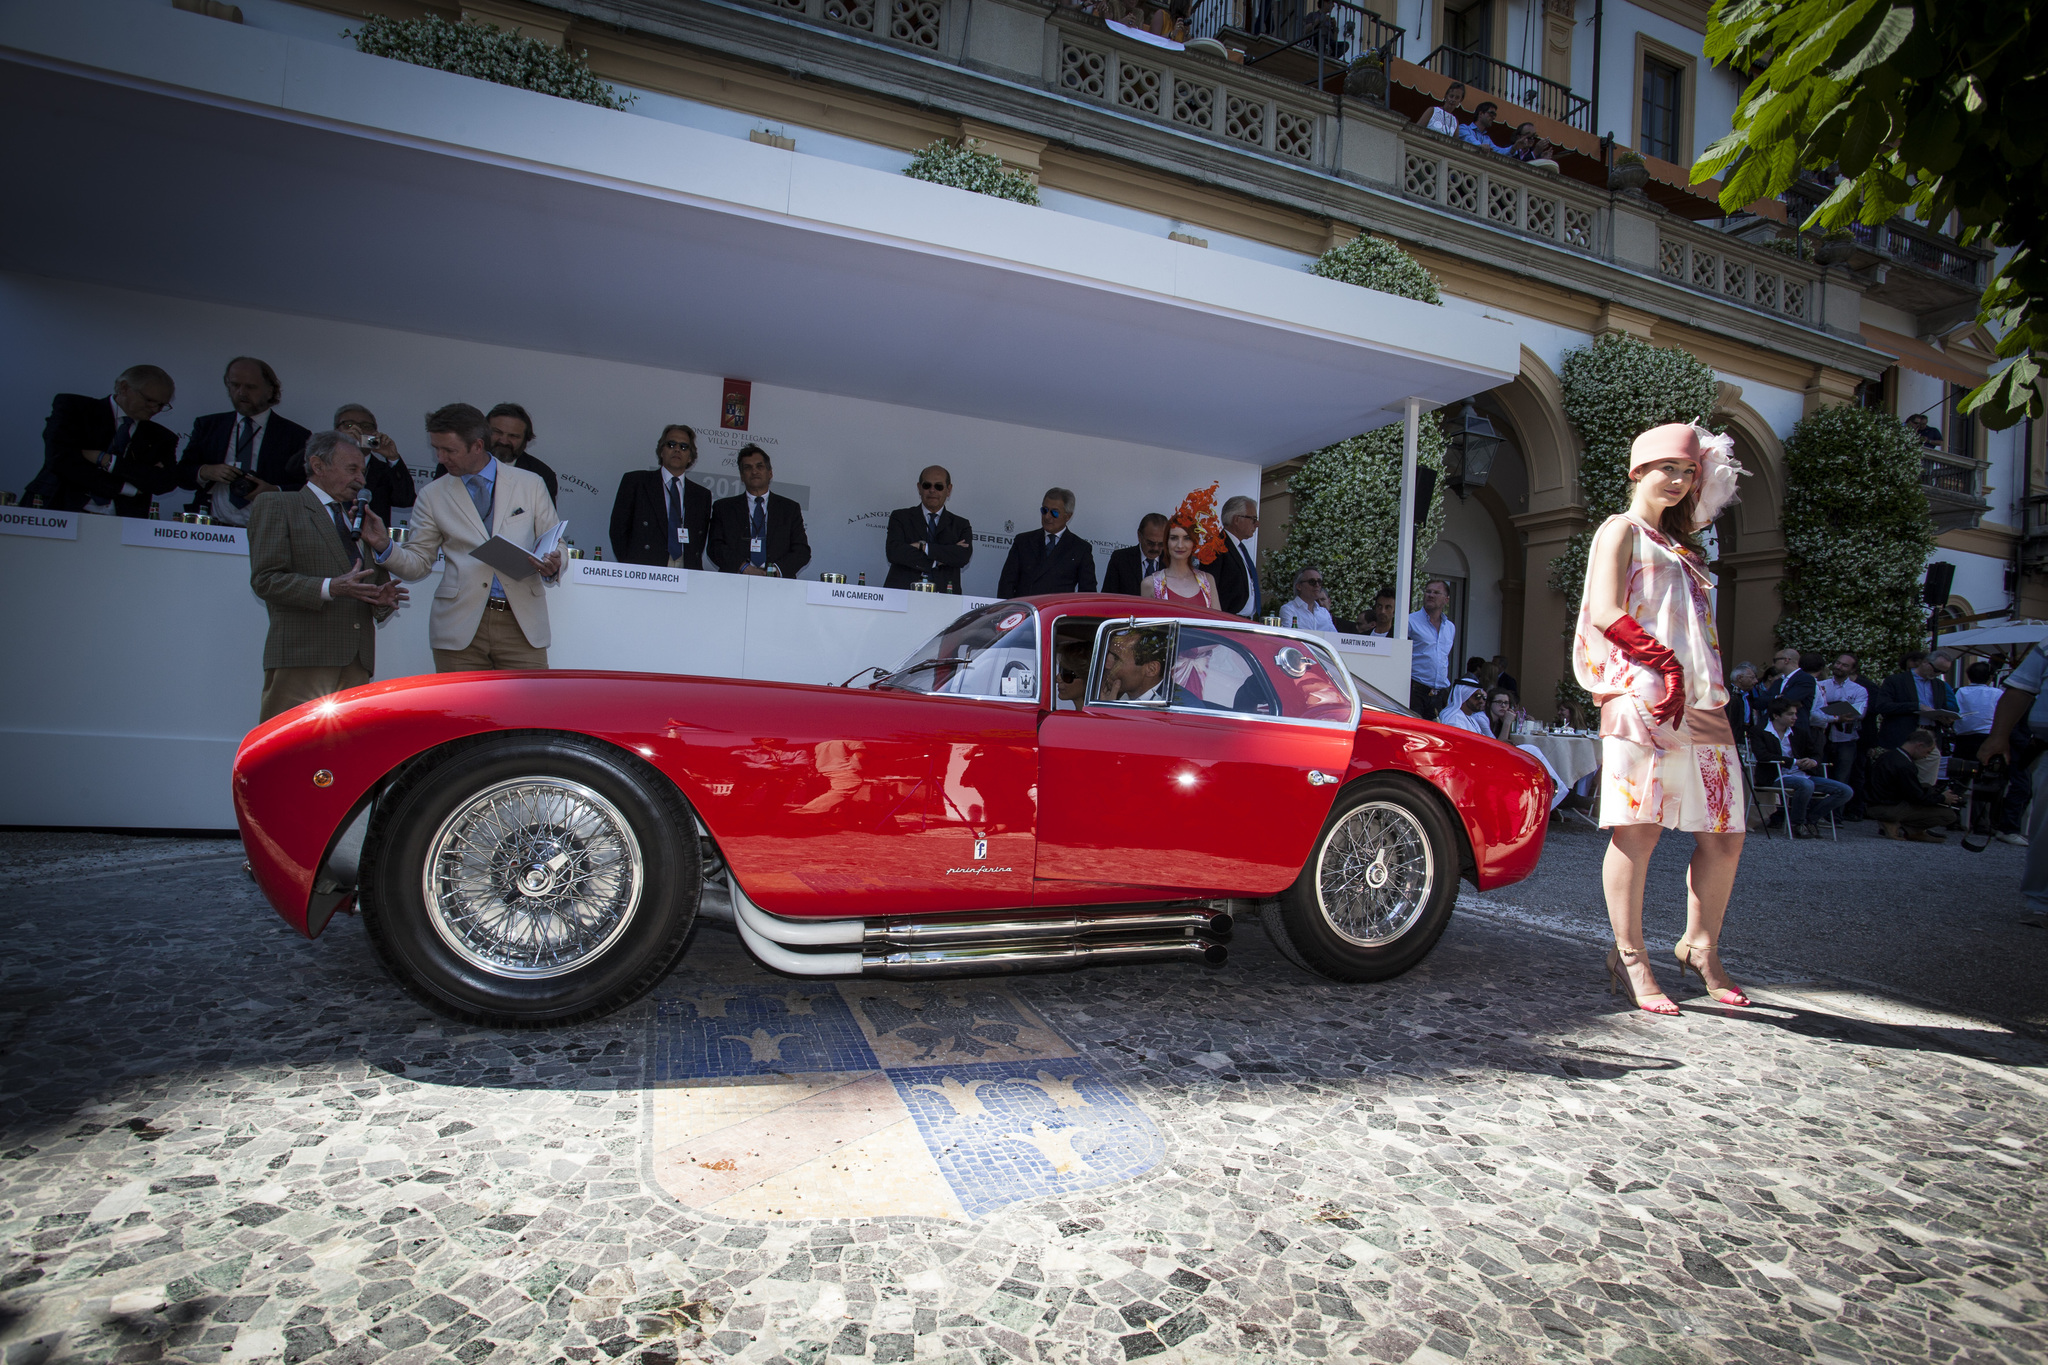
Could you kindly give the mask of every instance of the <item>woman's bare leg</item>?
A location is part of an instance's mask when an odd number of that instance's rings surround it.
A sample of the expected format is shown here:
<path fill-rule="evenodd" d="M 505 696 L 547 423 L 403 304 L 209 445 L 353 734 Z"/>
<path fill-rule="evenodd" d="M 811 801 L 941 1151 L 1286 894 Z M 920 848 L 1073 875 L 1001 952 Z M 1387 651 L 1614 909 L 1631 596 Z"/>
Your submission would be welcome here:
<path fill-rule="evenodd" d="M 1744 833 L 1695 833 L 1696 849 L 1688 868 L 1688 916 L 1684 940 L 1694 951 L 1694 959 L 1710 991 L 1738 990 L 1723 972 L 1716 950 L 1745 838 Z"/>
<path fill-rule="evenodd" d="M 1615 943 L 1629 958 L 1627 969 L 1632 991 L 1639 997 L 1650 997 L 1663 993 L 1648 962 L 1642 926 L 1642 907 L 1649 862 L 1663 831 L 1660 825 L 1614 825 L 1603 864 L 1603 887 Z M 1726 889 L 1725 884 L 1720 902 L 1725 907 Z"/>

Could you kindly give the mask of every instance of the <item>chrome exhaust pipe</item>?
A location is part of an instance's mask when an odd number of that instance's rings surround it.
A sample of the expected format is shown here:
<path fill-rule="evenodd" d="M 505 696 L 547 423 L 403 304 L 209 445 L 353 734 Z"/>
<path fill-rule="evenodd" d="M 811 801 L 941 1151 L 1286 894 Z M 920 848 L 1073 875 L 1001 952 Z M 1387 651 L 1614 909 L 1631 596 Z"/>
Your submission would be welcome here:
<path fill-rule="evenodd" d="M 1139 936 L 1188 937 L 1205 934 L 1216 937 L 1227 936 L 1233 924 L 1229 914 L 1205 909 L 1177 908 L 1167 911 L 1111 914 L 953 921 L 867 920 L 861 942 L 866 946 L 892 945 L 903 948 L 963 946 L 985 943 L 1021 943 L 1036 940 L 1060 940 L 1102 934 L 1115 934 L 1130 938 Z"/>
<path fill-rule="evenodd" d="M 1069 970 L 1089 966 L 1169 961 L 1199 961 L 1211 967 L 1223 966 L 1228 954 L 1223 944 L 1192 938 L 1176 941 L 1096 942 L 1076 939 L 970 946 L 920 948 L 862 955 L 861 975 L 900 978 L 923 978 Z"/>

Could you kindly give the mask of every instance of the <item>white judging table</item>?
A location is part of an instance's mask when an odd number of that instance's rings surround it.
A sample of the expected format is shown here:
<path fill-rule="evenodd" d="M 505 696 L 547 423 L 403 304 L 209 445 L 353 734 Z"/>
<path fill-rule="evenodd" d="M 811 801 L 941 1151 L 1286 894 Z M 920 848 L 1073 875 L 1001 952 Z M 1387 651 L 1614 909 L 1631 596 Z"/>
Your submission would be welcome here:
<path fill-rule="evenodd" d="M 257 720 L 267 613 L 249 588 L 246 549 L 238 533 L 188 545 L 189 536 L 144 529 L 227 530 L 84 515 L 67 517 L 76 539 L 54 538 L 47 513 L 0 527 L 0 573 L 10 585 L 9 647 L 0 657 L 1 825 L 231 829 L 229 774 L 234 749 Z M 558 668 L 678 673 L 834 684 L 870 666 L 895 664 L 959 613 L 985 600 L 902 591 L 902 605 L 818 603 L 819 582 L 683 571 L 575 560 L 550 593 L 551 664 Z M 432 576 L 410 585 L 411 601 L 378 630 L 376 675 L 380 680 L 433 671 L 426 624 L 434 585 Z M 1354 672 L 1398 697 L 1406 692 L 1406 642 L 1379 640 L 1357 649 L 1333 640 Z"/>

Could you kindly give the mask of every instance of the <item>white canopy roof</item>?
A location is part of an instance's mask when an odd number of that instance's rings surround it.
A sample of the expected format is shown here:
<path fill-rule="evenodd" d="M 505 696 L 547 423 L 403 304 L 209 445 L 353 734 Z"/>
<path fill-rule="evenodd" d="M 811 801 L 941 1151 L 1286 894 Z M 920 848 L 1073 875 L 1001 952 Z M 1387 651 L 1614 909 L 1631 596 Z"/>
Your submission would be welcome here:
<path fill-rule="evenodd" d="M 1938 645 L 1955 647 L 2008 645 L 2013 646 L 2033 645 L 2048 637 L 2048 622 L 2034 621 L 2014 621 L 2009 623 L 1977 626 L 1951 633 L 1943 633 L 1939 638 Z"/>

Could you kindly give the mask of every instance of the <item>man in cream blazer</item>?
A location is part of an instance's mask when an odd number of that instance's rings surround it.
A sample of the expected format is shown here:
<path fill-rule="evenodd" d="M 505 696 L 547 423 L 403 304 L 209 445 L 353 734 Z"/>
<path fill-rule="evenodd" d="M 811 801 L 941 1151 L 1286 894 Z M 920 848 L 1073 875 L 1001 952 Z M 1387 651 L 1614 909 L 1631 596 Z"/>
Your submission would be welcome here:
<path fill-rule="evenodd" d="M 545 668 L 551 638 L 543 578 L 551 582 L 561 573 L 559 549 L 543 560 L 540 574 L 523 579 L 505 579 L 469 553 L 495 534 L 525 549 L 560 520 L 540 476 L 497 461 L 486 446 L 490 430 L 482 412 L 468 404 L 450 404 L 428 415 L 426 426 L 430 445 L 448 472 L 418 493 L 406 544 L 393 544 L 380 520 L 366 513 L 361 535 L 379 563 L 403 580 L 416 581 L 431 572 L 437 551 L 445 552 L 446 562 L 431 608 L 430 637 L 438 672 Z"/>

